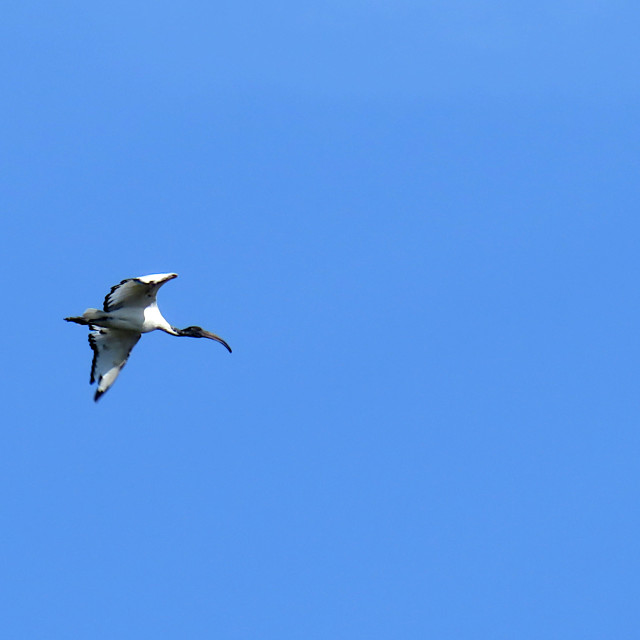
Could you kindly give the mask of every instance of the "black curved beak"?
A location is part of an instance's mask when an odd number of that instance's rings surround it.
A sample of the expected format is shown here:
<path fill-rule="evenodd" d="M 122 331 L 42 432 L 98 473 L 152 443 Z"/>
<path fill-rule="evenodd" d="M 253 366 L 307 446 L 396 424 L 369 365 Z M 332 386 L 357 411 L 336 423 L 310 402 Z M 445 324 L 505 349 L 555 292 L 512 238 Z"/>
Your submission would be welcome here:
<path fill-rule="evenodd" d="M 202 337 L 208 338 L 216 341 L 223 345 L 231 354 L 232 350 L 230 346 L 229 346 L 227 342 L 217 335 L 202 329 Z"/>

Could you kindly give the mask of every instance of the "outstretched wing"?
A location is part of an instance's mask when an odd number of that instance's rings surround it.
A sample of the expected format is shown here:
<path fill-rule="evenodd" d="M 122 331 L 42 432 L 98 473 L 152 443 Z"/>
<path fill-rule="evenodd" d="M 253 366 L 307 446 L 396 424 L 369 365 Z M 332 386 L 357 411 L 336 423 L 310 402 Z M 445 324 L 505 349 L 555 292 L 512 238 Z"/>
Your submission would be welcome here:
<path fill-rule="evenodd" d="M 158 289 L 166 282 L 178 276 L 173 273 L 166 274 L 155 274 L 122 280 L 121 284 L 113 286 L 105 298 L 103 306 L 103 311 L 113 311 L 126 306 L 132 307 L 137 306 L 142 307 L 146 307 L 155 301 Z"/>
<path fill-rule="evenodd" d="M 89 335 L 89 342 L 94 354 L 91 369 L 90 384 L 97 380 L 98 386 L 94 398 L 96 402 L 113 384 L 127 360 L 132 349 L 140 338 L 140 333 L 136 332 L 92 326 Z"/>

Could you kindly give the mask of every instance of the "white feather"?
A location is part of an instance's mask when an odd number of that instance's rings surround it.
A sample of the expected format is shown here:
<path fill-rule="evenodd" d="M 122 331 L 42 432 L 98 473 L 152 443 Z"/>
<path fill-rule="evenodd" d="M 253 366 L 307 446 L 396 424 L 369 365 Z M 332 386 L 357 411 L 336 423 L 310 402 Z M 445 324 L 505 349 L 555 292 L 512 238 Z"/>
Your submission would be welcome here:
<path fill-rule="evenodd" d="M 89 342 L 94 353 L 91 371 L 91 383 L 97 380 L 98 386 L 95 396 L 95 401 L 113 384 L 127 360 L 132 349 L 140 338 L 141 333 L 137 332 L 91 326 L 89 337 Z"/>

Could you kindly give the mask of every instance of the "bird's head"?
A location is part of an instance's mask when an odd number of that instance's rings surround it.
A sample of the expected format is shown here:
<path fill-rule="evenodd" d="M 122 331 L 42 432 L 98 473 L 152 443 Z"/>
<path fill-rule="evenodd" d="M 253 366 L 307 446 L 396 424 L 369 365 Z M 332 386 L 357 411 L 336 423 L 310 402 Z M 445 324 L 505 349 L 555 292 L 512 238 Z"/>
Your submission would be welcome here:
<path fill-rule="evenodd" d="M 197 326 L 191 326 L 184 329 L 175 329 L 177 334 L 177 335 L 185 337 L 202 338 L 206 338 L 214 340 L 221 344 L 230 352 L 232 351 L 229 345 L 220 337 Z"/>

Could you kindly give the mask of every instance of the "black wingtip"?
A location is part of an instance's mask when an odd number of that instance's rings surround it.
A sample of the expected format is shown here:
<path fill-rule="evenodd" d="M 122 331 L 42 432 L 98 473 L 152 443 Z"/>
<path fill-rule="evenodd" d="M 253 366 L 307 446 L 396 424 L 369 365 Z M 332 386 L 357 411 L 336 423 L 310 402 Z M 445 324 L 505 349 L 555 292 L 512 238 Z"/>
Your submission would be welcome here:
<path fill-rule="evenodd" d="M 97 402 L 104 393 L 104 391 L 98 390 L 96 390 L 94 397 L 94 402 Z"/>

